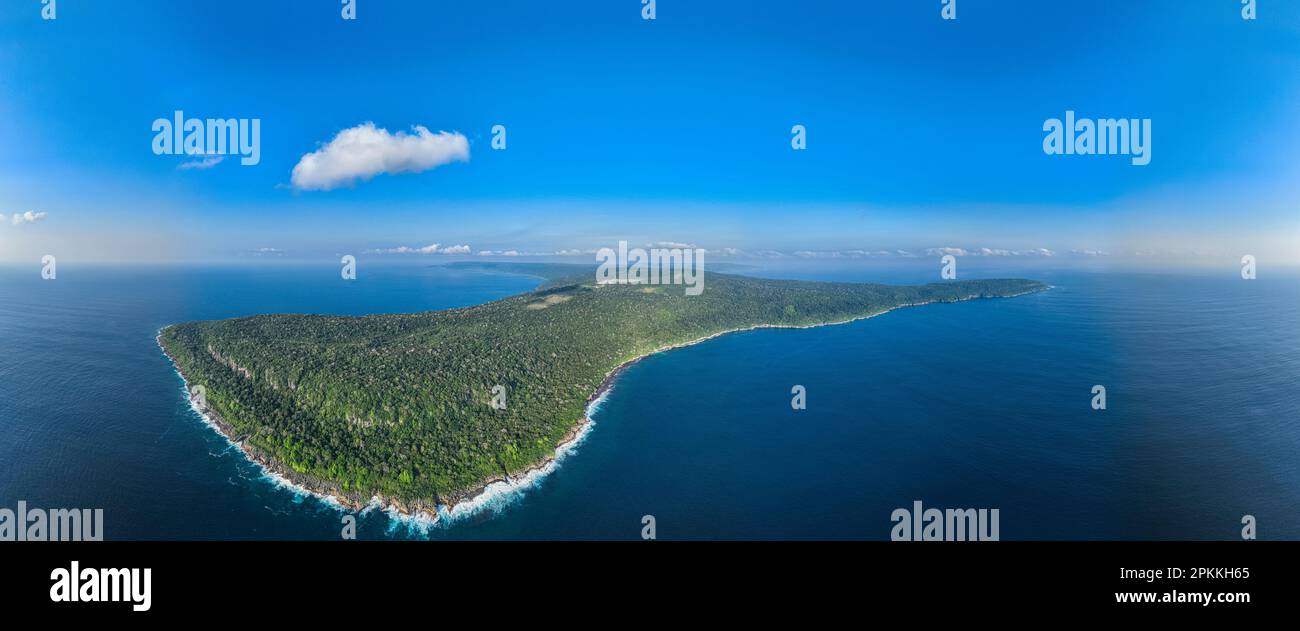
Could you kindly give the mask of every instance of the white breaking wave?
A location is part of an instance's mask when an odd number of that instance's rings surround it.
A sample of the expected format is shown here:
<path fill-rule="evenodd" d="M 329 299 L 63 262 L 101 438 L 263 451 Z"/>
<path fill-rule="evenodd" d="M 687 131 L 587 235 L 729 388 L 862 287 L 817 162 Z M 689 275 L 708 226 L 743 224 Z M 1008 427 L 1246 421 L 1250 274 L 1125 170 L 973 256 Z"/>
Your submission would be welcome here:
<path fill-rule="evenodd" d="M 341 512 L 348 512 L 346 508 L 333 496 L 314 492 L 268 469 L 261 463 L 252 458 L 232 439 L 225 434 L 215 420 L 203 411 L 190 395 L 187 382 L 178 369 L 174 367 L 174 371 L 181 381 L 181 389 L 190 408 L 202 421 L 202 423 L 226 441 L 229 449 L 237 453 L 247 461 L 256 466 L 261 475 L 259 479 L 272 485 L 291 492 L 298 496 L 305 497 L 312 497 Z M 157 340 L 161 350 L 161 328 Z"/>
<path fill-rule="evenodd" d="M 500 512 L 520 500 L 528 490 L 538 487 L 544 478 L 558 469 L 565 458 L 578 452 L 578 448 L 583 444 L 595 426 L 594 414 L 613 389 L 612 385 L 588 404 L 585 410 L 585 419 L 571 440 L 557 447 L 553 458 L 541 466 L 532 469 L 522 476 L 508 481 L 499 481 L 486 486 L 480 494 L 468 500 L 458 503 L 450 509 L 439 507 L 439 516 L 444 524 L 449 526 L 456 522 L 478 514 L 486 509 L 495 513 Z"/>
<path fill-rule="evenodd" d="M 577 451 L 595 425 L 593 416 L 612 390 L 612 385 L 588 404 L 585 410 L 585 419 L 571 440 L 557 447 L 554 457 L 544 465 L 533 469 L 523 476 L 507 482 L 503 481 L 490 484 L 478 495 L 449 509 L 440 505 L 436 514 L 421 512 L 410 514 L 403 513 L 394 506 L 384 504 L 374 496 L 364 509 L 355 514 L 363 516 L 375 509 L 381 509 L 391 521 L 386 530 L 390 535 L 403 526 L 408 532 L 416 532 L 427 535 L 433 527 L 449 527 L 455 522 L 478 514 L 484 510 L 500 512 L 523 497 L 527 490 L 537 487 L 546 476 L 558 469 L 562 460 Z M 181 389 L 190 408 L 206 426 L 227 442 L 228 446 L 260 471 L 260 480 L 292 493 L 299 498 L 313 498 L 341 513 L 350 514 L 354 512 L 332 495 L 316 492 L 279 475 L 248 455 L 235 441 L 224 433 L 218 423 L 200 408 L 190 395 L 188 383 L 175 365 L 174 371 L 181 381 Z M 162 350 L 160 328 L 156 340 Z"/>
<path fill-rule="evenodd" d="M 261 463 L 249 457 L 238 444 L 224 434 L 217 423 L 199 408 L 191 397 L 183 382 L 181 388 L 185 395 L 191 409 L 203 422 L 210 429 L 228 443 L 229 450 L 237 453 L 246 460 L 257 467 L 260 474 L 259 479 L 279 488 L 289 491 L 300 497 L 312 497 L 342 512 L 347 512 L 346 508 L 333 496 L 314 492 L 268 469 Z"/>

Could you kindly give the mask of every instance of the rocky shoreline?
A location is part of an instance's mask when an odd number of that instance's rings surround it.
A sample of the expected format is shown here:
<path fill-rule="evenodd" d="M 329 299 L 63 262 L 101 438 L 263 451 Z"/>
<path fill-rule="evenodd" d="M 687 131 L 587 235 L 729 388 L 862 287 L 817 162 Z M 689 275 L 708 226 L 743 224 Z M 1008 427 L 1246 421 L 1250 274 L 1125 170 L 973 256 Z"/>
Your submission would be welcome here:
<path fill-rule="evenodd" d="M 494 485 L 501 484 L 514 485 L 516 481 L 544 471 L 581 438 L 590 424 L 591 406 L 610 390 L 615 377 L 628 363 L 611 372 L 593 395 L 587 399 L 587 412 L 557 445 L 553 453 L 537 463 L 512 476 L 501 475 L 488 479 L 469 491 L 455 494 L 434 502 L 420 500 L 409 502 L 377 494 L 369 496 L 345 490 L 332 481 L 293 471 L 262 450 L 247 441 L 247 435 L 238 434 L 232 425 L 213 410 L 199 407 L 193 400 L 190 388 L 190 380 L 174 357 L 161 344 L 161 329 L 156 340 L 162 353 L 167 357 L 182 380 L 192 408 L 230 443 L 240 449 L 248 459 L 259 466 L 272 478 L 299 491 L 337 504 L 346 509 L 359 512 L 375 506 L 392 510 L 409 517 L 424 517 L 436 522 L 441 514 L 453 511 L 457 506 L 480 498 Z"/>
<path fill-rule="evenodd" d="M 600 401 L 612 388 L 619 375 L 629 367 L 651 355 L 697 344 L 728 334 L 761 329 L 805 329 L 846 324 L 882 315 L 896 309 L 932 304 L 935 300 L 917 303 L 906 303 L 876 312 L 843 320 L 802 325 L 780 324 L 762 324 L 725 330 L 690 341 L 664 346 L 629 359 L 608 372 L 593 394 L 588 397 L 584 414 L 547 457 L 514 475 L 504 474 L 487 479 L 472 489 L 430 502 L 420 500 L 408 502 L 379 495 L 367 496 L 344 490 L 334 482 L 293 471 L 247 441 L 247 436 L 236 434 L 232 426 L 210 409 L 201 409 L 191 400 L 192 407 L 232 444 L 240 448 L 248 459 L 262 467 L 269 475 L 301 491 L 338 504 L 349 510 L 360 511 L 377 505 L 409 517 L 426 517 L 434 521 L 456 510 L 459 505 L 479 503 L 493 492 L 508 493 L 530 482 L 530 478 L 548 474 L 558 460 L 585 437 L 592 425 L 591 416 L 592 406 Z M 163 353 L 171 362 L 184 383 L 186 394 L 190 396 L 189 378 L 163 345 L 160 331 L 156 340 Z M 1010 298 L 1042 291 L 1037 289 L 1003 297 Z M 974 294 L 952 302 L 985 298 Z"/>

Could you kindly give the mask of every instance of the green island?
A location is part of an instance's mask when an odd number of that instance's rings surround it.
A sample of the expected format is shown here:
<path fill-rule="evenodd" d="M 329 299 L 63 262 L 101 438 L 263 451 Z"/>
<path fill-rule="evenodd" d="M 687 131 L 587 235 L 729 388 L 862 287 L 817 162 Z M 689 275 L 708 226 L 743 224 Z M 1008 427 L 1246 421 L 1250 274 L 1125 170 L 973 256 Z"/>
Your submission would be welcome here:
<path fill-rule="evenodd" d="M 586 405 L 605 389 L 623 367 L 651 353 L 733 331 L 764 327 L 809 327 L 871 317 L 898 307 L 981 298 L 1012 297 L 1047 288 L 1040 282 L 1018 279 L 953 281 L 915 286 L 776 280 L 707 272 L 703 294 L 687 297 L 681 285 L 596 285 L 592 265 L 463 263 L 451 267 L 533 275 L 545 280 L 536 290 L 477 306 L 432 312 L 355 317 L 279 314 L 174 324 L 160 331 L 159 344 L 190 387 L 204 386 L 207 416 L 254 460 L 298 484 L 357 509 L 375 498 L 406 513 L 428 512 L 472 498 L 492 482 L 512 479 L 550 461 L 586 422 Z M 493 386 L 505 387 L 506 408 L 493 407 Z"/>

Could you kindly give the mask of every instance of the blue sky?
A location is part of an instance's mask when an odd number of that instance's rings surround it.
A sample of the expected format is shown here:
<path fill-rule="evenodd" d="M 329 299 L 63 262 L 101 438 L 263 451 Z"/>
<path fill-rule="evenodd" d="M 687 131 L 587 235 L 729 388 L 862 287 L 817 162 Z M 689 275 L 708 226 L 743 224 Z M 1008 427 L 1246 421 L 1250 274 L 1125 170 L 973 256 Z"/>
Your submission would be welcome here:
<path fill-rule="evenodd" d="M 41 0 L 10 0 L 0 10 L 0 234 L 0 261 L 25 261 L 51 251 L 69 259 L 144 261 L 242 260 L 264 250 L 289 259 L 439 244 L 470 244 L 472 252 L 588 250 L 626 240 L 686 242 L 721 252 L 921 252 L 942 247 L 1017 252 L 1193 253 L 1212 258 L 1247 254 L 1300 262 L 1300 166 L 1300 2 L 1259 0 L 1257 20 L 1241 20 L 1239 0 L 1125 2 L 958 0 L 958 19 L 942 21 L 939 0 L 788 3 L 660 0 L 655 21 L 642 21 L 640 0 L 470 2 L 358 0 L 356 21 L 343 21 L 338 0 L 232 0 L 150 1 L 57 0 L 57 20 L 41 20 Z M 465 135 L 470 158 L 416 173 L 384 174 L 330 191 L 294 189 L 293 166 L 341 132 L 367 122 L 395 133 L 416 125 Z M 260 118 L 261 162 L 247 167 L 230 158 L 208 169 L 179 169 L 184 157 L 153 154 L 151 123 L 178 110 L 199 118 Z M 1048 156 L 1042 150 L 1043 122 L 1070 109 L 1082 117 L 1152 119 L 1152 162 L 1140 168 L 1122 156 Z M 792 151 L 790 127 L 807 127 L 808 150 Z M 490 129 L 506 125 L 508 149 L 492 151 Z M 41 220 L 13 224 L 9 216 L 45 212 Z"/>

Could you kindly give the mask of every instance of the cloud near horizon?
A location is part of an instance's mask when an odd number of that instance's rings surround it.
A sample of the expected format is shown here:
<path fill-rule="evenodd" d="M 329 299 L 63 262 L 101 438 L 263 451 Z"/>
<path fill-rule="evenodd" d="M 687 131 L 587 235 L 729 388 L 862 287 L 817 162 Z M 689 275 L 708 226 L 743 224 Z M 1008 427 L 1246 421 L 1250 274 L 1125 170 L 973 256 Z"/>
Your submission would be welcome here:
<path fill-rule="evenodd" d="M 926 248 L 918 250 L 892 249 L 801 250 L 785 251 L 767 249 L 749 250 L 732 247 L 718 247 L 705 249 L 708 254 L 725 258 L 754 259 L 912 259 L 922 257 L 936 257 L 947 255 L 977 257 L 1051 258 L 1059 256 L 1058 252 L 1048 248 L 1006 249 L 982 247 L 975 248 L 951 247 Z M 472 255 L 480 257 L 572 257 L 596 254 L 596 250 L 575 248 L 539 251 L 510 248 L 472 250 L 468 244 L 444 246 L 438 242 L 421 247 L 403 246 L 365 250 L 366 254 L 417 254 Z M 1109 256 L 1110 252 L 1088 249 L 1075 249 L 1065 252 L 1068 257 L 1088 257 Z M 698 246 L 673 242 L 656 242 L 645 247 L 689 246 L 693 248 Z"/>
<path fill-rule="evenodd" d="M 916 251 L 902 249 L 884 250 L 849 249 L 845 250 L 804 250 L 784 251 L 768 249 L 748 250 L 733 247 L 705 248 L 709 255 L 722 257 L 760 259 L 859 259 L 936 257 L 946 255 L 981 257 L 1056 257 L 1058 252 L 1047 248 L 1038 248 L 1017 250 L 981 247 L 977 248 L 947 247 L 928 248 Z M 551 251 L 527 251 L 514 249 L 484 250 L 477 251 L 477 256 L 516 257 L 576 256 L 596 253 L 591 249 L 582 250 L 574 248 Z M 660 241 L 644 247 L 667 247 L 698 248 L 692 244 Z M 1079 256 L 1107 256 L 1106 252 L 1098 250 L 1071 250 L 1069 254 Z M 414 252 L 416 249 L 399 249 Z"/>
<path fill-rule="evenodd" d="M 998 249 L 985 247 L 970 249 L 958 247 L 936 247 L 917 252 L 902 249 L 888 250 L 865 250 L 861 249 L 839 250 L 799 250 L 788 253 L 774 250 L 745 251 L 734 248 L 724 248 L 720 250 L 709 250 L 714 253 L 730 256 L 761 258 L 785 258 L 790 256 L 807 259 L 874 258 L 899 257 L 904 258 L 915 258 L 919 256 L 936 257 L 945 255 L 987 257 L 1055 257 L 1057 252 L 1046 248 L 1039 248 L 1023 250 Z"/>
<path fill-rule="evenodd" d="M 367 253 L 372 254 L 444 254 L 448 255 L 457 254 L 469 254 L 471 250 L 470 246 L 466 244 L 448 246 L 444 247 L 438 243 L 434 243 L 426 246 L 420 247 L 399 246 L 392 248 L 376 249 L 368 250 Z"/>
<path fill-rule="evenodd" d="M 941 248 L 929 248 L 924 252 L 929 256 L 953 255 L 958 256 L 1031 256 L 1052 257 L 1056 254 L 1052 249 L 1041 248 L 1022 250 L 993 249 L 985 247 L 970 250 L 956 247 L 945 247 Z"/>
<path fill-rule="evenodd" d="M 28 211 L 21 213 L 16 213 L 12 215 L 10 221 L 12 225 L 17 226 L 26 223 L 33 223 L 45 219 L 49 214 L 45 212 L 37 212 Z M 4 215 L 0 213 L 0 223 L 4 223 L 6 220 Z"/>
<path fill-rule="evenodd" d="M 392 134 L 388 130 L 376 127 L 372 121 L 360 125 L 340 131 L 332 140 L 316 151 L 303 155 L 292 171 L 291 182 L 294 189 L 326 191 L 368 180 L 381 174 L 419 173 L 456 161 L 468 162 L 469 158 L 469 142 L 463 134 L 443 131 L 432 133 L 426 127 L 418 125 L 412 127 L 413 133 L 402 131 Z"/>

